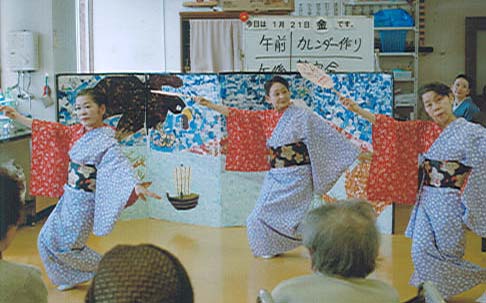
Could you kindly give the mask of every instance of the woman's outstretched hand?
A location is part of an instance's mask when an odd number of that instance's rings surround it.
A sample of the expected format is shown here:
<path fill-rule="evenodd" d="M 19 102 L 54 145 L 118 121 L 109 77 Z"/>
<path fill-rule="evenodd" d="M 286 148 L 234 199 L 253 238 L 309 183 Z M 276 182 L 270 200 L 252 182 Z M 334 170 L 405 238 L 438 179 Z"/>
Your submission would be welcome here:
<path fill-rule="evenodd" d="M 212 102 L 203 97 L 197 96 L 195 96 L 194 99 L 197 104 L 207 107 L 209 107 Z"/>
<path fill-rule="evenodd" d="M 0 106 L 0 112 L 4 112 L 5 116 L 22 124 L 30 128 L 32 127 L 33 120 L 30 118 L 26 117 L 21 114 L 15 109 L 13 107 L 7 106 Z"/>
<path fill-rule="evenodd" d="M 229 114 L 229 109 L 228 107 L 224 105 L 216 104 L 207 99 L 203 97 L 197 96 L 195 96 L 194 99 L 196 103 L 200 105 L 216 111 L 220 113 L 225 116 L 228 116 Z"/>
<path fill-rule="evenodd" d="M 148 190 L 147 188 L 153 183 L 151 182 L 144 182 L 140 184 L 137 184 L 135 187 L 135 192 L 138 196 L 138 197 L 144 201 L 148 200 L 147 199 L 146 197 L 149 197 L 160 200 L 162 197 L 153 192 Z"/>
<path fill-rule="evenodd" d="M 360 109 L 359 105 L 354 101 L 353 100 L 342 95 L 339 98 L 340 103 L 349 110 L 355 113 Z"/>
<path fill-rule="evenodd" d="M 350 111 L 357 114 L 372 123 L 372 124 L 376 122 L 376 115 L 367 110 L 364 109 L 360 106 L 353 100 L 344 96 L 340 95 L 339 99 L 340 103 Z"/>
<path fill-rule="evenodd" d="M 16 120 L 20 115 L 13 107 L 7 106 L 0 106 L 0 112 L 3 112 L 5 115 L 6 116 L 11 119 Z"/>

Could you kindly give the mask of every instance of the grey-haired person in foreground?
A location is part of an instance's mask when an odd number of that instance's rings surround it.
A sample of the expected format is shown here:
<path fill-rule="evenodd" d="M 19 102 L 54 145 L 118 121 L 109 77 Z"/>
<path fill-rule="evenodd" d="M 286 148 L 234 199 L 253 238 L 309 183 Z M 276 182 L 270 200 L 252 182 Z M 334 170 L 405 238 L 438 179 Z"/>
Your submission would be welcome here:
<path fill-rule="evenodd" d="M 324 205 L 309 212 L 303 222 L 303 244 L 309 251 L 311 259 L 312 274 L 293 278 L 282 282 L 273 290 L 272 295 L 276 303 L 344 302 L 351 303 L 399 302 L 399 297 L 395 289 L 384 282 L 366 277 L 375 270 L 379 249 L 380 237 L 375 221 L 376 215 L 371 205 L 363 200 L 346 200 Z"/>

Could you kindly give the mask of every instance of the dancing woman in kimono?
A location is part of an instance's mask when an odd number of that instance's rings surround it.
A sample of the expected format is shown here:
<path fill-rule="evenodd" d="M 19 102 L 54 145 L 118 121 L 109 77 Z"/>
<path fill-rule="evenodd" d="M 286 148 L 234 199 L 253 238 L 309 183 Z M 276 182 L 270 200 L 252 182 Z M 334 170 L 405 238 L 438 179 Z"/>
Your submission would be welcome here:
<path fill-rule="evenodd" d="M 373 146 L 374 150 L 368 186 L 368 196 L 372 199 L 385 199 L 403 203 L 415 204 L 405 235 L 412 238 L 412 255 L 414 270 L 410 283 L 415 286 L 425 281 L 432 281 L 444 297 L 449 298 L 486 281 L 486 269 L 463 259 L 465 246 L 465 232 L 467 227 L 482 237 L 486 237 L 486 199 L 483 192 L 486 187 L 486 129 L 461 118 L 456 118 L 452 111 L 453 93 L 449 87 L 441 83 L 432 83 L 422 87 L 419 91 L 425 110 L 433 121 L 412 121 L 400 122 L 383 115 L 376 115 L 366 111 L 349 98 L 341 97 L 340 100 L 345 107 L 370 121 L 373 125 Z M 417 192 L 417 179 L 419 179 L 419 187 Z"/>
<path fill-rule="evenodd" d="M 288 81 L 279 76 L 275 76 L 265 83 L 265 100 L 273 105 L 274 110 L 253 111 L 236 109 L 213 103 L 201 97 L 195 98 L 198 103 L 227 116 L 228 148 L 226 159 L 226 170 L 261 171 L 270 169 L 265 177 L 258 200 L 247 220 L 247 232 L 250 247 L 254 256 L 269 258 L 301 246 L 300 223 L 308 210 L 313 198 L 313 193 L 322 194 L 330 190 L 339 177 L 355 160 L 359 154 L 359 149 L 343 136 L 325 122 L 325 120 L 308 108 L 296 105 L 291 101 Z"/>
<path fill-rule="evenodd" d="M 72 126 L 67 126 L 57 123 L 31 119 L 21 115 L 13 108 L 5 106 L 0 107 L 0 111 L 4 111 L 6 115 L 32 129 L 32 160 L 30 194 L 53 197 L 61 197 L 55 208 L 48 218 L 40 232 L 38 239 L 39 252 L 49 277 L 59 290 L 66 290 L 91 279 L 94 275 L 102 255 L 87 247 L 86 243 L 91 232 L 98 236 L 106 235 L 111 231 L 122 210 L 129 204 L 135 202 L 138 197 L 143 199 L 147 196 L 160 199 L 160 197 L 146 188 L 148 184 L 140 183 L 132 170 L 132 166 L 121 150 L 116 139 L 114 129 L 104 124 L 103 119 L 106 109 L 104 97 L 88 89 L 79 93 L 76 99 L 75 108 L 80 123 Z"/>

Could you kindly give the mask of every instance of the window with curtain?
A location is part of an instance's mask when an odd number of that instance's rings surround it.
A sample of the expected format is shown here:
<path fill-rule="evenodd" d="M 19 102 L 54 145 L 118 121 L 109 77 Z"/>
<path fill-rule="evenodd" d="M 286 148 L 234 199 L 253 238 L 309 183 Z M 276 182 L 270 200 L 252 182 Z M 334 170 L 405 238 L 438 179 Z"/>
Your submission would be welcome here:
<path fill-rule="evenodd" d="M 239 20 L 190 20 L 190 52 L 191 72 L 234 72 L 243 70 L 242 43 L 242 22 Z"/>

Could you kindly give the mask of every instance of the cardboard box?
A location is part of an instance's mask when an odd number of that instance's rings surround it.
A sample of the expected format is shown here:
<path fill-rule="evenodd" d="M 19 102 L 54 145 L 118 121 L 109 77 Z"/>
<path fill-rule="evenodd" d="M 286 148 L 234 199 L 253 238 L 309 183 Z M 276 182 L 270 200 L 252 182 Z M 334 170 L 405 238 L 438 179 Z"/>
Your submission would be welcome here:
<path fill-rule="evenodd" d="M 221 6 L 224 11 L 243 11 L 254 12 L 256 11 L 260 12 L 271 11 L 294 11 L 294 0 L 220 0 Z"/>

